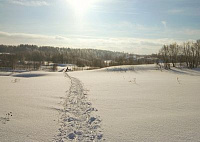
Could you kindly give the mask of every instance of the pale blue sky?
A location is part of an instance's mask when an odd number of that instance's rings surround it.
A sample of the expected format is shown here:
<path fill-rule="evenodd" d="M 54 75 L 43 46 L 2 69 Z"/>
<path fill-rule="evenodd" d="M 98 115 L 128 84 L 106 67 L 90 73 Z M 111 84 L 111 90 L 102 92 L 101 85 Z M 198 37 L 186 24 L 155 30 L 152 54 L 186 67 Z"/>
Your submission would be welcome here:
<path fill-rule="evenodd" d="M 180 43 L 184 41 L 200 39 L 200 0 L 0 0 L 0 44 L 26 44 L 47 45 L 63 47 L 82 48 L 90 48 L 103 49 L 115 51 L 121 51 L 140 54 L 148 54 L 155 53 L 165 44 L 176 42 Z"/>

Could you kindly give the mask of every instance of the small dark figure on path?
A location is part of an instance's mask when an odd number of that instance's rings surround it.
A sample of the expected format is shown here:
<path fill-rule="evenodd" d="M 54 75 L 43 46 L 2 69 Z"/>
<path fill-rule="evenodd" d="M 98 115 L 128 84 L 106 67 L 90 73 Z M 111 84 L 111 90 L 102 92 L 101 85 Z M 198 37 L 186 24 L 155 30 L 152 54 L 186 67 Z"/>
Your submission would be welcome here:
<path fill-rule="evenodd" d="M 69 71 L 68 66 L 65 71 L 66 72 L 68 72 Z"/>

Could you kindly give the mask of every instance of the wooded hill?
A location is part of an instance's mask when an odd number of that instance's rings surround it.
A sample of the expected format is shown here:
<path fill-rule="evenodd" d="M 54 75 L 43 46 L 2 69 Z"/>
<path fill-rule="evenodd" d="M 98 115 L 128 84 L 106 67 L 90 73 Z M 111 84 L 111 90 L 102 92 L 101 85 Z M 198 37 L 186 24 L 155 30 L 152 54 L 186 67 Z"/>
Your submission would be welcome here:
<path fill-rule="evenodd" d="M 0 45 L 0 66 L 3 67 L 8 67 L 15 68 L 16 63 L 17 64 L 21 64 L 21 65 L 25 64 L 26 61 L 30 61 L 36 64 L 37 62 L 37 67 L 41 65 L 45 62 L 61 64 L 74 64 L 80 67 L 88 66 L 95 67 L 103 67 L 108 66 L 108 65 L 105 61 L 109 60 L 109 66 L 116 65 L 136 64 L 145 63 L 145 61 L 143 60 L 138 60 L 136 61 L 135 57 L 136 55 L 120 52 L 116 52 L 103 50 L 91 49 L 82 49 L 62 48 L 46 46 L 41 46 L 41 47 L 34 45 L 20 45 L 16 46 Z"/>

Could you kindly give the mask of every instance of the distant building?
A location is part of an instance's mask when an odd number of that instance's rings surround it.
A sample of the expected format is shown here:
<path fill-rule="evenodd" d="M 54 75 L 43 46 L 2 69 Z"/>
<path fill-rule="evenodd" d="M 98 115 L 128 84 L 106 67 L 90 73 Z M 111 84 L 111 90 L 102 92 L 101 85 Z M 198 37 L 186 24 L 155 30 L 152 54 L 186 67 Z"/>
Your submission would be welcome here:
<path fill-rule="evenodd" d="M 105 66 L 110 66 L 110 65 L 112 62 L 112 60 L 106 60 L 103 62 L 107 65 Z"/>

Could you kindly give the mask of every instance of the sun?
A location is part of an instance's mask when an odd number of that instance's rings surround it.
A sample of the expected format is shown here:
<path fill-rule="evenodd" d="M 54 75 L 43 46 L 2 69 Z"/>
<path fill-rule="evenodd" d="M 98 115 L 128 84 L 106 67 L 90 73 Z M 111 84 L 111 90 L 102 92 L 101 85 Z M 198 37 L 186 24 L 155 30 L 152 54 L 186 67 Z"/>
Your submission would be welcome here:
<path fill-rule="evenodd" d="M 87 13 L 87 11 L 91 6 L 94 0 L 68 0 L 68 2 L 71 6 L 75 13 L 79 15 L 83 15 L 86 11 Z"/>

